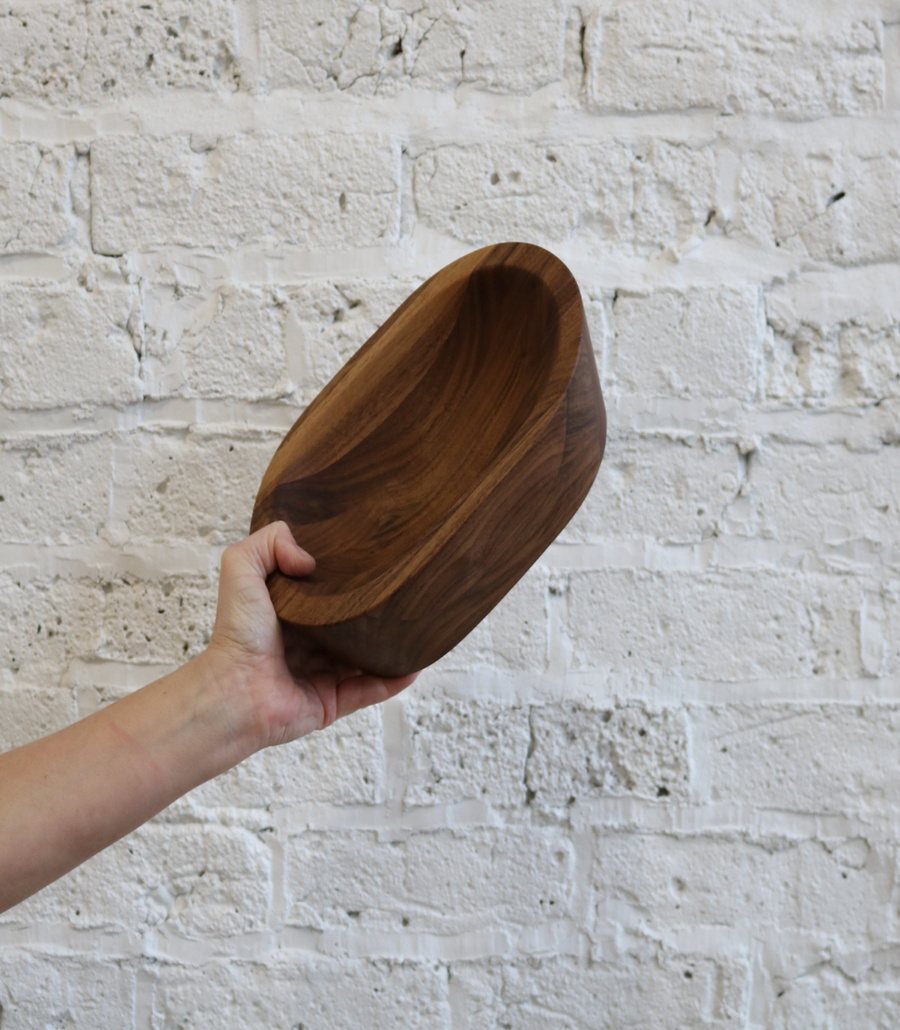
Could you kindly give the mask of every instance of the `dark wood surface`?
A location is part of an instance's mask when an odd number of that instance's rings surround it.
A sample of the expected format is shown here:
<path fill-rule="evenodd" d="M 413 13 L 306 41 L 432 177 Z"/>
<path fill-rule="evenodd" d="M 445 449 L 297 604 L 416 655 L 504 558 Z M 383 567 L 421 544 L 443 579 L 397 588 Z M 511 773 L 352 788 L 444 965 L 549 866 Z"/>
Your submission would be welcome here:
<path fill-rule="evenodd" d="M 341 369 L 287 433 L 264 476 L 253 513 L 251 530 L 282 518 L 318 563 L 314 575 L 296 580 L 275 572 L 268 582 L 278 616 L 300 627 L 324 648 L 361 669 L 383 675 L 401 675 L 431 665 L 470 632 L 526 572 L 576 512 L 591 487 L 604 452 L 606 420 L 597 371 L 578 286 L 566 266 L 546 250 L 530 244 L 508 243 L 484 248 L 445 267 L 408 298 Z"/>

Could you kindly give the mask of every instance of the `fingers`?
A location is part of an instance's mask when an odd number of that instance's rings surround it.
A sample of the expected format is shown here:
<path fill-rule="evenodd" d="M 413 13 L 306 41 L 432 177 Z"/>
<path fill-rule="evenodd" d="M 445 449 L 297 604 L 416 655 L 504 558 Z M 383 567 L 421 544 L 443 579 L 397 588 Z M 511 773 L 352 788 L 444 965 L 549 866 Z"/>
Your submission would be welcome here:
<path fill-rule="evenodd" d="M 278 522 L 273 524 L 276 528 L 274 545 L 275 557 L 278 567 L 285 575 L 298 577 L 310 575 L 315 568 L 315 559 L 296 543 L 289 527 L 285 522 Z"/>
<path fill-rule="evenodd" d="M 377 677 L 365 674 L 354 675 L 337 683 L 336 691 L 335 718 L 341 718 L 363 708 L 383 702 L 399 694 L 415 680 L 420 673 L 414 673 L 406 676 L 393 678 Z"/>
<path fill-rule="evenodd" d="M 257 574 L 265 578 L 277 569 L 290 576 L 307 576 L 315 569 L 315 560 L 304 550 L 297 545 L 287 524 L 281 521 L 268 524 L 225 552 L 222 560 L 223 568 L 232 563 L 249 564 Z"/>

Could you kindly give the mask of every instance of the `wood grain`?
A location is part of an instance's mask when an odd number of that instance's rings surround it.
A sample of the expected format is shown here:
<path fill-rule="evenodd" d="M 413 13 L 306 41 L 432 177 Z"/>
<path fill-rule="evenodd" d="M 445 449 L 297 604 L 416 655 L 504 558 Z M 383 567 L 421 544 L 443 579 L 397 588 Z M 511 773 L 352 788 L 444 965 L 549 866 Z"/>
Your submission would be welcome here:
<path fill-rule="evenodd" d="M 286 435 L 263 478 L 252 517 L 251 531 L 280 518 L 289 524 L 298 542 L 317 559 L 315 574 L 301 581 L 273 573 L 268 586 L 279 617 L 300 627 L 322 647 L 360 669 L 383 675 L 400 675 L 429 666 L 464 638 L 516 583 L 574 515 L 589 490 L 602 459 L 606 429 L 605 411 L 579 289 L 567 267 L 553 255 L 533 244 L 505 243 L 480 250 L 445 267 L 411 295 L 333 378 Z"/>

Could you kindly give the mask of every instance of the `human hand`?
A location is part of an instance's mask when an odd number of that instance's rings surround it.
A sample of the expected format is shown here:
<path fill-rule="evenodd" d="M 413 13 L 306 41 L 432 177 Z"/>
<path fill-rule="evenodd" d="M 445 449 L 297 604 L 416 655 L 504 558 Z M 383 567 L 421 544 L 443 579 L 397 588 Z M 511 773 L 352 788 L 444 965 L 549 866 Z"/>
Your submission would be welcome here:
<path fill-rule="evenodd" d="M 322 652 L 295 627 L 280 622 L 273 608 L 265 578 L 277 568 L 287 576 L 308 576 L 316 566 L 313 558 L 297 545 L 286 522 L 274 522 L 223 552 L 217 612 L 207 658 L 220 673 L 230 703 L 236 706 L 238 717 L 253 722 L 251 731 L 259 748 L 293 740 L 355 711 L 395 696 L 413 681 L 417 674 L 396 678 L 379 677 L 363 673 Z"/>

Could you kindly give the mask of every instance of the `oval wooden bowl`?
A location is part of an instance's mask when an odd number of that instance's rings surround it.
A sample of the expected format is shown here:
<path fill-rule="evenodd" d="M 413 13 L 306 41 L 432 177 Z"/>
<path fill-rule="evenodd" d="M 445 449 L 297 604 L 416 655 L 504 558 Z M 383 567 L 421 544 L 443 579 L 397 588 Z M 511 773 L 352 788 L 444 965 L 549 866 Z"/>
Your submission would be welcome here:
<path fill-rule="evenodd" d="M 532 244 L 506 243 L 484 248 L 445 267 L 414 292 L 339 371 L 287 433 L 263 478 L 252 517 L 251 531 L 280 518 L 289 524 L 297 541 L 317 559 L 315 574 L 300 580 L 273 573 L 268 586 L 279 617 L 300 627 L 324 649 L 364 671 L 387 676 L 404 675 L 433 663 L 466 636 L 519 580 L 578 510 L 594 479 L 604 451 L 606 423 L 598 376 L 579 290 L 571 273 L 556 256 Z"/>

